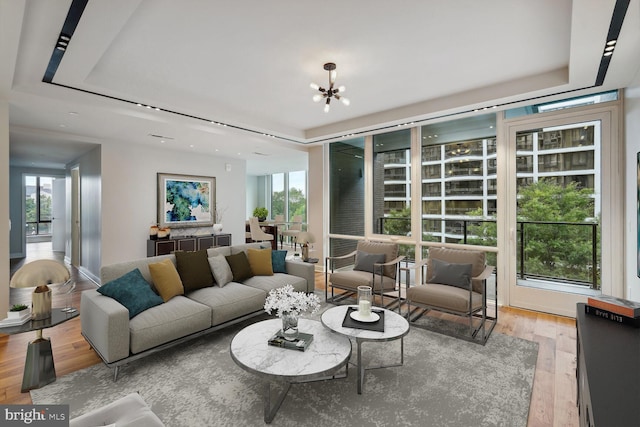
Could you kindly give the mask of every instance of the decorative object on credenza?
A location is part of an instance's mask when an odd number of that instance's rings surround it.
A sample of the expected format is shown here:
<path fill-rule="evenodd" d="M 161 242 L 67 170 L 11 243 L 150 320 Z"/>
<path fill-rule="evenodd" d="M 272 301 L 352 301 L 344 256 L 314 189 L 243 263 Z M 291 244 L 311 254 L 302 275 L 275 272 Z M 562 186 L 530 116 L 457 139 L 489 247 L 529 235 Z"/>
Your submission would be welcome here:
<path fill-rule="evenodd" d="M 51 317 L 51 289 L 46 285 L 51 284 L 62 284 L 68 281 L 70 277 L 69 270 L 59 261 L 43 259 L 34 261 L 26 264 L 19 269 L 13 276 L 10 282 L 10 286 L 16 288 L 22 288 L 35 287 L 32 297 L 32 320 L 41 320 Z"/>
<path fill-rule="evenodd" d="M 309 232 L 301 232 L 297 235 L 296 242 L 301 245 L 302 251 L 302 259 L 305 263 L 309 261 L 309 248 L 311 244 L 315 243 L 315 238 L 313 234 Z"/>
<path fill-rule="evenodd" d="M 170 238 L 171 231 L 169 227 L 162 227 L 158 229 L 157 238 L 158 239 L 166 239 Z"/>
<path fill-rule="evenodd" d="M 149 231 L 149 235 L 151 240 L 157 240 L 159 228 L 157 224 L 153 224 L 152 226 L 151 224 Z"/>
<path fill-rule="evenodd" d="M 216 206 L 214 211 L 214 215 L 213 234 L 217 235 L 221 233 L 223 229 L 223 215 L 227 208 L 223 208 Z"/>
<path fill-rule="evenodd" d="M 309 310 L 314 313 L 319 309 L 320 301 L 318 297 L 314 294 L 307 294 L 304 292 L 296 292 L 291 284 L 283 287 L 270 290 L 265 302 L 264 309 L 270 315 L 274 310 L 277 316 L 282 319 L 282 325 L 281 336 L 287 340 L 294 341 L 298 336 L 298 319 L 300 314 Z"/>
<path fill-rule="evenodd" d="M 324 112 L 328 113 L 330 109 L 330 102 L 332 98 L 339 100 L 345 105 L 349 106 L 350 101 L 340 94 L 345 92 L 345 86 L 340 86 L 334 89 L 335 82 L 337 74 L 336 67 L 336 63 L 324 63 L 323 69 L 329 72 L 329 89 L 324 88 L 315 83 L 310 84 L 311 88 L 320 92 L 313 96 L 313 101 L 316 102 L 326 99 L 324 108 Z"/>
<path fill-rule="evenodd" d="M 197 176 L 157 173 L 158 183 L 158 224 L 160 228 L 167 227 L 212 227 L 214 222 L 213 213 L 216 195 L 215 184 L 215 177 Z"/>
<path fill-rule="evenodd" d="M 264 222 L 266 219 L 268 215 L 268 211 L 266 207 L 256 207 L 253 211 L 253 216 L 258 218 L 259 222 Z"/>

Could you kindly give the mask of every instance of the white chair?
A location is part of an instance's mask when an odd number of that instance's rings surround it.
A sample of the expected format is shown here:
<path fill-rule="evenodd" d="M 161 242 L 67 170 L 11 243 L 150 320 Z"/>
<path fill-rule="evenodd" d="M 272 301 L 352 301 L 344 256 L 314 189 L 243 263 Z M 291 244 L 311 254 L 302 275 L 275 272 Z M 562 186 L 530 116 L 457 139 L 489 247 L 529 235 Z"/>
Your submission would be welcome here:
<path fill-rule="evenodd" d="M 269 241 L 274 240 L 274 234 L 265 233 L 261 228 L 257 217 L 251 217 L 249 220 L 251 239 L 256 242 Z"/>
<path fill-rule="evenodd" d="M 280 233 L 281 239 L 281 248 L 282 246 L 282 240 L 285 235 L 290 238 L 290 244 L 292 240 L 294 244 L 294 250 L 297 249 L 297 237 L 302 230 L 302 216 L 297 215 L 293 217 L 292 223 L 287 230 L 283 230 L 281 234 Z"/>
<path fill-rule="evenodd" d="M 274 223 L 273 224 L 275 228 L 276 226 L 277 231 L 276 235 L 280 235 L 280 246 L 282 250 L 282 234 L 281 234 L 286 228 L 286 224 L 284 215 L 275 215 Z"/>

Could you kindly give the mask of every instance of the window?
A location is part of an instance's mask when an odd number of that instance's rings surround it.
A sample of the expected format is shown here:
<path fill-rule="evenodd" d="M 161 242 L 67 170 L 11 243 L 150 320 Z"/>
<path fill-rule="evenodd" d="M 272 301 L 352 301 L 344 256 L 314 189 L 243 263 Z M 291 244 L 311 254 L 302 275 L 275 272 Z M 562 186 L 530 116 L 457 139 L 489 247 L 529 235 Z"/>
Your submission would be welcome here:
<path fill-rule="evenodd" d="M 364 149 L 365 141 L 363 137 L 351 140 L 333 143 L 329 147 L 329 156 L 331 165 L 329 182 L 330 192 L 330 233 L 337 234 L 359 236 L 364 236 Z M 345 241 L 341 239 L 332 239 L 330 253 L 345 254 L 340 249 L 351 248 L 352 241 Z"/>
<path fill-rule="evenodd" d="M 26 235 L 51 235 L 52 205 L 52 191 L 54 178 L 50 177 L 32 176 L 25 176 L 25 203 Z"/>
<path fill-rule="evenodd" d="M 436 241 L 454 243 L 464 243 L 470 235 L 468 225 L 473 217 L 481 218 L 496 213 L 496 174 L 497 170 L 496 157 L 496 114 L 484 115 L 426 125 L 421 128 L 422 224 L 422 241 Z"/>
<path fill-rule="evenodd" d="M 306 170 L 286 173 L 271 174 L 271 205 L 269 210 L 272 220 L 277 215 L 284 215 L 286 221 L 291 221 L 294 216 L 301 216 L 303 222 L 306 222 Z"/>
<path fill-rule="evenodd" d="M 390 235 L 409 236 L 411 231 L 411 147 L 411 129 L 373 136 L 373 221 L 374 233 Z"/>

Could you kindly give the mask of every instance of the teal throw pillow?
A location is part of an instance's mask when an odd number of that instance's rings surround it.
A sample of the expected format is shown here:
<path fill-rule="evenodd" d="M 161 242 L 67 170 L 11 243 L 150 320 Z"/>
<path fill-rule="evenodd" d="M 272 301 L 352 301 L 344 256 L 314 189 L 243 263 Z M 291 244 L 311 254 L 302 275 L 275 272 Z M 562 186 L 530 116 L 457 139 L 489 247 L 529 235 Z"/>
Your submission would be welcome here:
<path fill-rule="evenodd" d="M 472 264 L 462 264 L 450 263 L 433 258 L 431 260 L 432 276 L 430 283 L 449 285 L 469 290 L 472 271 Z"/>
<path fill-rule="evenodd" d="M 113 298 L 128 309 L 130 319 L 142 312 L 150 308 L 163 303 L 163 299 L 152 290 L 150 285 L 143 277 L 139 269 L 136 269 L 99 287 L 97 291 L 103 295 Z"/>
<path fill-rule="evenodd" d="M 272 258 L 272 263 L 273 273 L 286 273 L 286 265 L 285 261 L 287 253 L 287 250 L 273 250 L 271 254 Z"/>

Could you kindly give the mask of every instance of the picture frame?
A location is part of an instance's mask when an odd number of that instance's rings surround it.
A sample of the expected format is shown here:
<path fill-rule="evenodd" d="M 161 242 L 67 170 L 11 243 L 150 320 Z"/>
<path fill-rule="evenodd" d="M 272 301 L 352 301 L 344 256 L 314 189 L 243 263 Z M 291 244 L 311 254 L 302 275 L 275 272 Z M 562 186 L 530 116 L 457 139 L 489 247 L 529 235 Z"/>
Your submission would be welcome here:
<path fill-rule="evenodd" d="M 214 220 L 214 211 L 216 204 L 216 177 L 162 173 L 157 173 L 157 180 L 158 193 L 157 198 L 157 220 L 159 227 L 179 228 L 188 227 L 202 227 L 213 226 Z"/>

